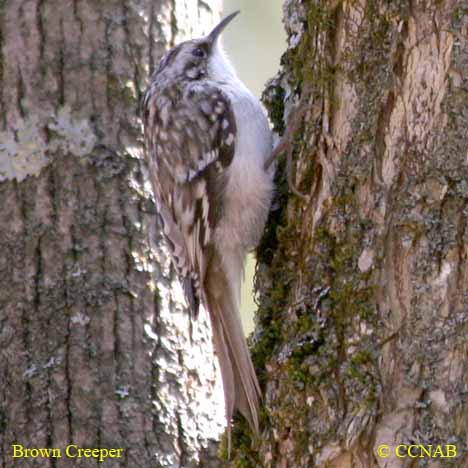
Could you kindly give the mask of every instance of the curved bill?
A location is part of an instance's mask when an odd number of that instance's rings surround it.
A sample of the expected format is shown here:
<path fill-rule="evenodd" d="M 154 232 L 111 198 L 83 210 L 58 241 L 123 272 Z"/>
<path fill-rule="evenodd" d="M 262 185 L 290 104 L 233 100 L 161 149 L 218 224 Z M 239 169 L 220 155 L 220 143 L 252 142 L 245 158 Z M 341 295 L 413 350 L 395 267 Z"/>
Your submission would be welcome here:
<path fill-rule="evenodd" d="M 207 36 L 210 42 L 214 43 L 218 38 L 227 25 L 240 13 L 240 11 L 236 11 L 226 17 L 212 30 L 208 36 Z"/>

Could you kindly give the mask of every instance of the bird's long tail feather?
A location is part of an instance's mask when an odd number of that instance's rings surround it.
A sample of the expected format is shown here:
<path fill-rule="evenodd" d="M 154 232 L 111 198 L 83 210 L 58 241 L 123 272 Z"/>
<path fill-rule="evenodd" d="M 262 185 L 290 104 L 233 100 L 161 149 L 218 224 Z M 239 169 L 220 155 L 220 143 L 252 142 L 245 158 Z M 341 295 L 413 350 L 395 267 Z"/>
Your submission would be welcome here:
<path fill-rule="evenodd" d="M 236 293 L 230 284 L 221 266 L 216 266 L 207 276 L 207 284 L 205 289 L 207 306 L 211 321 L 214 345 L 218 356 L 223 383 L 225 397 L 226 413 L 229 429 L 233 414 L 236 409 L 245 417 L 255 434 L 259 434 L 258 412 L 261 394 L 258 382 L 243 332 L 240 315 L 235 297 Z"/>

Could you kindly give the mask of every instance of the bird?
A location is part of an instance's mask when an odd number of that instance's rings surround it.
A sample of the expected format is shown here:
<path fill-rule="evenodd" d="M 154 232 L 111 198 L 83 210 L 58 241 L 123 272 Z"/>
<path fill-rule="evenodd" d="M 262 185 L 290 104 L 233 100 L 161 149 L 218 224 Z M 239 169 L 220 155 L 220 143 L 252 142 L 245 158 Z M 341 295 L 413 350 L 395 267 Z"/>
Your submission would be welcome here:
<path fill-rule="evenodd" d="M 265 113 L 259 101 L 239 78 L 220 42 L 221 33 L 240 12 L 236 11 L 223 19 L 205 36 L 182 42 L 166 52 L 152 76 L 142 99 L 142 114 L 147 162 L 157 210 L 164 235 L 167 240 L 175 269 L 184 289 L 192 320 L 196 320 L 201 305 L 207 310 L 211 324 L 214 348 L 218 357 L 223 386 L 229 443 L 231 423 L 235 410 L 242 414 L 255 434 L 259 436 L 259 409 L 262 395 L 243 331 L 239 311 L 241 286 L 246 255 L 258 245 L 266 223 L 274 191 L 274 165 L 266 164 L 272 153 L 272 133 Z"/>

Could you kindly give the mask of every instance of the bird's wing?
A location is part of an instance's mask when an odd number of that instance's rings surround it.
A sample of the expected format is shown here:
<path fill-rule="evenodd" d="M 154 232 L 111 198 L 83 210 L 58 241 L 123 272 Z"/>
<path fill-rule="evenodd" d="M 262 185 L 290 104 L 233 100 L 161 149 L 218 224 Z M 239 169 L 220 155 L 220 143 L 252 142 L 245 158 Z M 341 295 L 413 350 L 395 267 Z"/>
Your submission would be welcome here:
<path fill-rule="evenodd" d="M 222 214 L 224 190 L 226 183 L 226 171 L 233 159 L 236 133 L 236 123 L 229 99 L 224 93 L 215 87 L 195 83 L 183 92 L 171 88 L 171 94 L 161 93 L 145 97 L 144 119 L 147 153 L 157 206 L 162 219 L 165 233 L 170 243 L 176 267 L 183 282 L 187 296 L 195 313 L 202 297 L 210 315 L 215 346 L 219 360 L 223 383 L 226 407 L 226 415 L 229 425 L 235 408 L 239 409 L 248 420 L 253 430 L 258 434 L 258 417 L 260 390 L 243 333 L 236 298 L 238 291 L 234 291 L 226 272 L 223 257 L 226 252 L 218 252 L 213 241 L 213 232 Z M 243 256 L 238 268 L 242 269 Z"/>
<path fill-rule="evenodd" d="M 202 293 L 203 282 L 212 242 L 212 234 L 220 215 L 222 197 L 226 179 L 226 171 L 234 155 L 236 124 L 229 97 L 215 85 L 195 83 L 184 88 L 172 87 L 163 91 L 150 87 L 143 101 L 145 134 L 148 164 L 158 211 L 162 220 L 164 232 L 169 242 L 175 265 L 194 313 L 197 312 Z"/>

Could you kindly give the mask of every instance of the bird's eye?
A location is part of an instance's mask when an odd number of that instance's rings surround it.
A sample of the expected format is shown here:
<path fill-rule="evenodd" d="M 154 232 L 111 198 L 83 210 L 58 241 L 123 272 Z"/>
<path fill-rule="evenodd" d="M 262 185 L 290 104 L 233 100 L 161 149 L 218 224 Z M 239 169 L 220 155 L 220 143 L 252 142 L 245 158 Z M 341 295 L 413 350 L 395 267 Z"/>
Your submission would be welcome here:
<path fill-rule="evenodd" d="M 197 47 L 192 51 L 192 55 L 201 58 L 205 56 L 205 53 L 203 49 L 199 47 Z"/>

